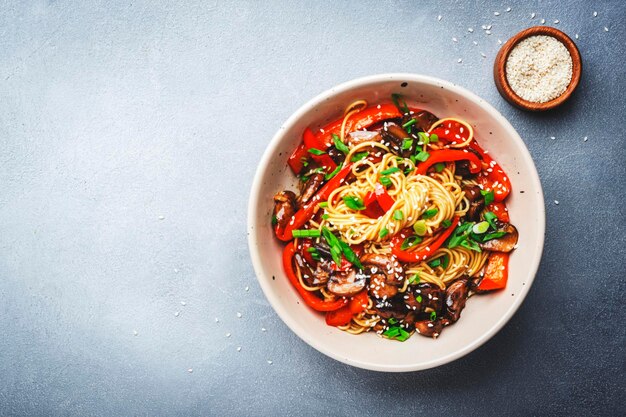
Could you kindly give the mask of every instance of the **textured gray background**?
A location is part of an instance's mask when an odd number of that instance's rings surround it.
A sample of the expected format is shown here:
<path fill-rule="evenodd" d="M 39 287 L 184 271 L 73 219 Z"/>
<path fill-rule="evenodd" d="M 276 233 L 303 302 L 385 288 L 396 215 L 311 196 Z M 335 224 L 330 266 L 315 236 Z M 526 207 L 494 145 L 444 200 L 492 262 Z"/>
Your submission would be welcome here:
<path fill-rule="evenodd" d="M 624 223 L 625 178 L 626 8 L 623 2 L 411 2 L 407 1 L 331 2 L 253 2 L 195 1 L 182 5 L 158 1 L 62 1 L 2 2 L 0 10 L 0 415 L 412 415 L 423 413 L 438 415 L 613 415 L 624 414 L 625 337 L 624 288 L 625 252 Z M 497 336 L 473 353 L 447 366 L 412 374 L 382 374 L 351 368 L 325 357 L 300 341 L 275 315 L 257 285 L 248 254 L 245 219 L 249 187 L 261 153 L 283 120 L 308 99 L 335 84 L 364 75 L 393 71 L 431 74 L 465 86 L 492 103 L 508 118 L 528 145 L 542 178 L 547 206 L 547 234 L 544 258 L 534 285 L 521 309 Z M 539 23 L 541 18 L 575 36 L 584 60 L 583 80 L 574 98 L 561 109 L 548 114 L 528 114 L 512 108 L 500 98 L 492 82 L 491 67 L 499 44 L 520 30 Z M 490 37 L 480 27 L 493 24 Z"/>

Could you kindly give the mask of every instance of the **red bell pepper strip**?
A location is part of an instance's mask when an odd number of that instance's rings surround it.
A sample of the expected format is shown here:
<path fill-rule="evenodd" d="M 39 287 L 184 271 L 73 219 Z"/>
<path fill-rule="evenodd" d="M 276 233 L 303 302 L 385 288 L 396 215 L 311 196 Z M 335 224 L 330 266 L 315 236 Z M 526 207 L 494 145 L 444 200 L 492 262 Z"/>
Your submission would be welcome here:
<path fill-rule="evenodd" d="M 351 116 L 346 123 L 345 130 L 346 134 L 352 131 L 365 129 L 374 124 L 384 120 L 398 118 L 404 115 L 392 104 L 382 104 L 379 106 L 370 106 Z M 341 132 L 341 126 L 343 121 L 343 117 L 324 126 L 317 135 L 318 139 L 328 147 L 333 144 L 333 140 L 332 135 L 335 134 L 339 136 Z"/>
<path fill-rule="evenodd" d="M 308 160 L 310 155 L 307 151 L 307 147 L 302 142 L 294 151 L 288 160 L 288 164 L 296 176 L 301 172 L 304 167 L 304 162 Z"/>
<path fill-rule="evenodd" d="M 446 144 L 453 142 L 460 143 L 464 142 L 468 137 L 469 131 L 466 127 L 459 123 L 454 121 L 449 120 L 444 122 L 433 129 L 428 133 L 432 134 L 436 134 L 438 136 L 439 140 Z M 463 128 L 463 132 L 461 132 L 461 128 Z"/>
<path fill-rule="evenodd" d="M 310 149 L 316 149 L 320 151 L 325 152 L 326 150 L 326 145 L 317 138 L 310 128 L 306 128 L 303 134 L 303 142 L 310 157 L 315 161 L 322 167 L 326 168 L 327 172 L 332 172 L 337 166 L 336 164 L 328 154 L 324 153 L 319 155 L 313 153 L 308 152 Z"/>
<path fill-rule="evenodd" d="M 508 267 L 509 253 L 501 252 L 492 252 L 489 257 L 485 272 L 484 277 L 477 288 L 480 291 L 488 291 L 502 289 L 506 287 L 508 276 Z"/>
<path fill-rule="evenodd" d="M 313 257 L 311 252 L 309 252 L 309 248 L 313 247 L 311 239 L 302 239 L 302 243 L 298 249 L 308 264 L 315 269 L 317 262 Z"/>
<path fill-rule="evenodd" d="M 475 140 L 470 143 L 469 147 L 479 153 L 487 167 L 478 175 L 476 179 L 479 185 L 488 190 L 493 190 L 494 194 L 494 199 L 497 203 L 503 201 L 509 194 L 512 188 L 510 180 L 507 175 L 498 163 L 487 153 L 481 148 Z"/>
<path fill-rule="evenodd" d="M 346 299 L 339 299 L 332 301 L 326 301 L 318 297 L 312 292 L 306 290 L 300 283 L 293 267 L 293 258 L 296 251 L 293 242 L 291 242 L 285 246 L 283 253 L 283 266 L 289 280 L 294 287 L 298 292 L 306 304 L 313 309 L 319 311 L 333 311 L 339 309 L 345 305 L 347 301 Z"/>
<path fill-rule="evenodd" d="M 393 238 L 391 242 L 392 253 L 400 260 L 404 262 L 420 262 L 426 259 L 433 254 L 436 250 L 440 248 L 447 239 L 452 233 L 456 227 L 459 221 L 459 217 L 454 217 L 450 226 L 425 248 L 419 251 L 411 251 L 402 250 L 401 246 L 406 235 L 406 233 L 401 233 Z"/>
<path fill-rule="evenodd" d="M 346 259 L 345 255 L 341 255 L 341 262 L 339 266 L 334 262 L 333 261 L 330 268 L 336 271 L 345 271 L 352 267 L 352 263 L 351 263 Z M 351 246 L 358 259 L 362 256 L 364 249 L 362 244 L 358 244 L 360 245 Z"/>
<path fill-rule="evenodd" d="M 375 192 L 370 192 L 364 197 L 363 201 L 365 209 L 360 212 L 368 217 L 373 218 L 378 218 L 384 215 L 384 212 L 377 201 Z"/>
<path fill-rule="evenodd" d="M 415 171 L 418 174 L 425 175 L 429 168 L 437 163 L 454 161 L 467 160 L 470 162 L 470 173 L 476 173 L 480 172 L 482 167 L 480 159 L 473 153 L 465 150 L 436 150 L 430 152 L 429 158 L 424 162 L 418 164 Z"/>
<path fill-rule="evenodd" d="M 365 290 L 352 297 L 348 304 L 337 310 L 327 312 L 325 319 L 328 326 L 343 326 L 349 324 L 354 316 L 362 312 L 367 308 L 369 301 L 367 294 Z"/>
<path fill-rule="evenodd" d="M 487 211 L 491 211 L 496 215 L 499 220 L 505 223 L 510 223 L 510 217 L 508 211 L 504 202 L 498 202 L 500 203 L 493 202 L 486 206 Z"/>
<path fill-rule="evenodd" d="M 283 229 L 277 228 L 276 235 L 280 240 L 289 241 L 293 239 L 292 232 L 305 224 L 313 217 L 317 210 L 319 203 L 327 200 L 332 191 L 339 187 L 343 181 L 351 171 L 352 164 L 349 164 L 344 167 L 330 180 L 323 185 L 317 193 L 310 201 L 297 211 L 287 224 L 287 226 Z"/>
<path fill-rule="evenodd" d="M 384 186 L 379 183 L 375 183 L 375 191 L 376 199 L 381 208 L 386 212 L 390 210 L 395 203 L 395 201 L 387 192 Z"/>

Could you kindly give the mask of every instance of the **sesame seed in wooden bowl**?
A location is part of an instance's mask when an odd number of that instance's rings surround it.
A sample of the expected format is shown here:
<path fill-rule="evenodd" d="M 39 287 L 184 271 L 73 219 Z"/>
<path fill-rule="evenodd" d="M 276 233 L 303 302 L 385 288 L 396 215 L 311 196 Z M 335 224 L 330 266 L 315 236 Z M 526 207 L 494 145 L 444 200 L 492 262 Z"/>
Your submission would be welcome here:
<path fill-rule="evenodd" d="M 544 26 L 535 26 L 520 32 L 505 43 L 497 54 L 494 64 L 494 81 L 499 92 L 509 103 L 524 110 L 533 111 L 544 111 L 552 109 L 564 103 L 572 94 L 579 84 L 582 70 L 582 62 L 580 53 L 574 42 L 563 32 L 555 28 Z"/>

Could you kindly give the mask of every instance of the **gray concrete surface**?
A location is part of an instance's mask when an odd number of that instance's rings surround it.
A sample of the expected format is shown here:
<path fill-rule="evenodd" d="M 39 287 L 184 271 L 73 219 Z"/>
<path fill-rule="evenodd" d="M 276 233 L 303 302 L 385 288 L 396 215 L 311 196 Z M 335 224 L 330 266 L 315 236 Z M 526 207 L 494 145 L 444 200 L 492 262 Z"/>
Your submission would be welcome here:
<path fill-rule="evenodd" d="M 5 1 L 0 8 L 0 416 L 45 416 L 200 415 L 204 416 L 521 415 L 625 415 L 625 317 L 624 311 L 626 130 L 625 3 L 618 1 L 447 2 L 375 1 L 356 2 L 100 1 L 58 1 Z M 415 72 L 441 77 L 471 89 L 497 107 L 519 131 L 535 159 L 544 187 L 547 206 L 547 235 L 544 256 L 535 284 L 522 308 L 497 336 L 473 353 L 449 365 L 420 373 L 386 375 L 347 367 L 320 354 L 300 341 L 274 314 L 257 285 L 248 255 L 245 220 L 248 191 L 260 155 L 283 120 L 312 96 L 342 81 L 380 72 Z M 581 85 L 573 99 L 558 111 L 531 115 L 514 109 L 501 99 L 492 83 L 491 68 L 499 43 L 543 18 L 578 39 L 585 66 Z M 480 28 L 492 24 L 490 36 Z"/>

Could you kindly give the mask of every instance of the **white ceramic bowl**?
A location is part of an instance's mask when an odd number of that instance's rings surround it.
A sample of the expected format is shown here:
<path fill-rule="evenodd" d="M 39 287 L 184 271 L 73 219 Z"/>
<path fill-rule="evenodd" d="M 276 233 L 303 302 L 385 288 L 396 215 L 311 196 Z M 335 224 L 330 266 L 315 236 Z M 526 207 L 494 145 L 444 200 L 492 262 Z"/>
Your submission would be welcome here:
<path fill-rule="evenodd" d="M 295 112 L 280 128 L 269 144 L 259 164 L 251 191 L 248 216 L 249 248 L 258 280 L 267 298 L 282 320 L 304 341 L 324 354 L 347 364 L 376 371 L 399 372 L 421 370 L 448 363 L 474 350 L 494 335 L 512 316 L 521 304 L 529 290 L 537 270 L 543 249 L 545 222 L 545 214 L 542 190 L 536 169 L 529 153 L 520 137 L 508 121 L 494 108 L 479 97 L 465 89 L 435 78 L 412 74 L 383 74 L 350 81 L 333 88 L 315 97 Z M 472 124 L 478 141 L 503 167 L 510 177 L 513 190 L 507 201 L 512 222 L 520 232 L 519 247 L 511 254 L 509 280 L 505 290 L 490 294 L 470 297 L 459 322 L 445 329 L 437 340 L 415 335 L 403 343 L 384 339 L 372 333 L 355 336 L 326 325 L 323 315 L 308 308 L 302 301 L 284 274 L 281 262 L 282 243 L 274 237 L 271 224 L 272 196 L 278 191 L 286 188 L 295 189 L 296 180 L 286 163 L 289 155 L 301 141 L 302 133 L 307 126 L 317 127 L 342 116 L 344 107 L 356 99 L 366 99 L 369 103 L 388 102 L 394 92 L 400 93 L 440 117 L 460 117 Z"/>

